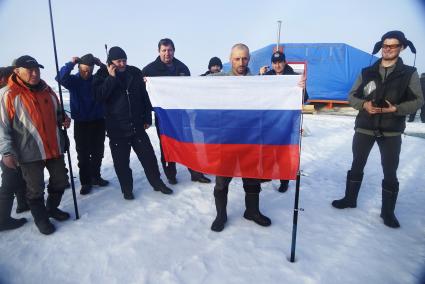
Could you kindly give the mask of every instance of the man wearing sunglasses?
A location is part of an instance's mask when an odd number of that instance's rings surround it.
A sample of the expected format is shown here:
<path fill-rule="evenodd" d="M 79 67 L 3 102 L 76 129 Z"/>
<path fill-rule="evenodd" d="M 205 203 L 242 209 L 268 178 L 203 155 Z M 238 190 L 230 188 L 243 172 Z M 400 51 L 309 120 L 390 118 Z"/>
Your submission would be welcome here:
<path fill-rule="evenodd" d="M 398 167 L 401 147 L 401 136 L 406 126 L 406 116 L 420 108 L 423 104 L 423 97 L 418 74 L 415 68 L 404 64 L 399 55 L 408 45 L 412 52 L 416 54 L 416 50 L 411 41 L 407 40 L 404 34 L 399 31 L 390 31 L 383 35 L 380 41 L 375 44 L 373 55 L 381 49 L 382 57 L 373 65 L 363 69 L 349 94 L 350 105 L 359 110 L 355 123 L 355 131 L 352 148 L 353 152 L 353 160 L 351 168 L 347 173 L 346 189 L 344 198 L 331 202 L 334 207 L 340 209 L 356 207 L 357 198 L 363 177 L 363 170 L 370 152 L 376 141 L 380 151 L 384 178 L 382 182 L 382 206 L 380 215 L 385 225 L 394 228 L 401 227 L 394 213 L 399 187 L 396 171 Z"/>

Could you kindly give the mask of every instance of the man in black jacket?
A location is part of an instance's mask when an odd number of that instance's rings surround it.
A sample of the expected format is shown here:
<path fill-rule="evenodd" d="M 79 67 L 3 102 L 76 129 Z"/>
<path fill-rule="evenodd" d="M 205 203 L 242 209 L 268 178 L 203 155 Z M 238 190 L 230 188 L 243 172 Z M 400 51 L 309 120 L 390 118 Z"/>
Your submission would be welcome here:
<path fill-rule="evenodd" d="M 143 68 L 142 72 L 144 77 L 169 76 L 190 76 L 190 71 L 186 65 L 174 57 L 175 48 L 172 40 L 167 38 L 159 40 L 158 47 L 159 56 L 152 62 Z M 177 180 L 176 175 L 177 175 L 176 164 L 175 162 L 166 162 L 162 148 L 162 145 L 160 141 L 161 155 L 161 162 L 165 173 L 170 184 L 176 184 Z M 188 169 L 191 175 L 191 180 L 203 183 L 209 183 L 212 181 L 201 173 L 190 169 Z M 159 127 L 160 122 L 157 115 L 155 117 L 155 124 L 157 131 L 158 137 L 160 136 Z"/>
<path fill-rule="evenodd" d="M 145 130 L 151 125 L 151 109 L 141 71 L 136 67 L 127 65 L 127 56 L 123 49 L 117 46 L 110 48 L 108 56 L 108 66 L 99 69 L 94 78 L 93 83 L 95 99 L 104 103 L 104 107 L 106 119 L 106 128 L 110 143 L 110 147 L 115 170 L 118 177 L 124 198 L 128 200 L 134 199 L 133 190 L 133 181 L 132 172 L 129 166 L 130 151 L 132 147 L 144 169 L 148 181 L 155 191 L 160 191 L 165 194 L 171 194 L 172 190 L 165 185 L 161 179 L 156 157 L 152 146 L 148 136 Z"/>
<path fill-rule="evenodd" d="M 23 179 L 21 169 L 18 167 L 14 169 L 6 167 L 1 158 L 0 165 L 2 173 L 1 175 L 0 198 L 0 231 L 11 230 L 18 228 L 25 224 L 26 220 L 25 218 L 15 219 L 10 216 L 13 203 L 13 194 L 15 194 L 17 199 L 18 205 L 16 209 L 16 213 L 19 213 L 30 210 L 25 199 L 25 190 L 26 184 Z M 8 67 L 0 67 L 0 89 L 7 85 L 9 77 L 12 75 L 14 69 L 13 65 Z"/>
<path fill-rule="evenodd" d="M 269 66 L 264 66 L 260 68 L 260 75 L 299 75 L 294 71 L 292 67 L 288 65 L 286 61 L 286 57 L 284 53 L 279 51 L 277 51 L 272 54 L 271 60 L 272 64 L 272 69 L 268 70 Z M 278 191 L 282 193 L 287 192 L 289 184 L 289 180 L 280 180 L 281 184 Z M 305 89 L 305 77 L 300 82 L 299 86 L 304 89 L 304 96 L 303 100 L 305 103 L 308 99 L 308 95 Z"/>
<path fill-rule="evenodd" d="M 207 71 L 203 74 L 200 75 L 202 76 L 206 76 L 212 74 L 221 72 L 221 71 L 223 67 L 222 63 L 220 59 L 221 58 L 216 57 L 212 57 L 209 62 L 208 67 L 208 71 Z"/>
<path fill-rule="evenodd" d="M 350 91 L 349 98 L 351 106 L 359 110 L 355 123 L 355 131 L 352 148 L 353 152 L 353 160 L 351 168 L 347 173 L 346 187 L 344 198 L 332 201 L 332 206 L 339 209 L 350 208 L 355 208 L 357 204 L 357 199 L 363 176 L 363 171 L 370 152 L 375 142 L 377 142 L 381 156 L 381 163 L 384 175 L 382 182 L 382 206 L 380 215 L 385 225 L 394 228 L 401 227 L 394 213 L 397 198 L 399 190 L 399 183 L 397 177 L 397 171 L 401 147 L 401 136 L 406 126 L 406 116 L 420 108 L 423 104 L 423 97 L 418 75 L 416 68 L 405 65 L 399 55 L 402 50 L 408 46 L 415 54 L 416 50 L 410 41 L 406 39 L 403 33 L 399 31 L 390 31 L 382 36 L 381 40 L 375 44 L 374 55 L 382 48 L 382 58 L 371 66 L 363 69 L 360 75 Z"/>

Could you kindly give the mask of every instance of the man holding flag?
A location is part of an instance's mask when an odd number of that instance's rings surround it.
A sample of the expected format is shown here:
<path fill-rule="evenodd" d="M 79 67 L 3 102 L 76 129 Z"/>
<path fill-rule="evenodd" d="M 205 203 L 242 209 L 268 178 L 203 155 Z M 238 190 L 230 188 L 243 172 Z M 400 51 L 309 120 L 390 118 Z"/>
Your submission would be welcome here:
<path fill-rule="evenodd" d="M 242 178 L 243 183 L 243 187 L 245 191 L 245 202 L 246 210 L 244 214 L 244 218 L 251 220 L 262 226 L 271 226 L 271 221 L 268 217 L 263 215 L 259 210 L 259 194 L 261 190 L 261 182 L 259 179 L 247 178 Z M 211 226 L 211 230 L 218 232 L 222 231 L 227 220 L 227 200 L 229 185 L 233 177 L 216 176 L 216 183 L 214 188 L 215 206 L 216 204 L 217 215 Z M 217 73 L 217 75 L 226 76 L 247 76 L 251 75 L 248 65 L 250 59 L 249 48 L 244 44 L 239 43 L 233 46 L 230 54 L 231 70 L 227 73 Z"/>
<path fill-rule="evenodd" d="M 260 213 L 259 205 L 260 182 L 265 179 L 295 179 L 299 166 L 299 147 L 302 100 L 302 90 L 298 84 L 301 76 L 249 76 L 248 62 L 250 57 L 248 47 L 243 44 L 236 44 L 232 49 L 230 59 L 233 68 L 227 73 L 217 73 L 212 76 L 184 78 L 168 77 L 157 78 L 153 77 L 147 78 L 147 87 L 156 115 L 161 119 L 160 136 L 166 161 L 177 162 L 197 171 L 217 175 L 214 192 L 217 216 L 210 228 L 214 231 L 222 231 L 227 220 L 227 198 L 229 185 L 233 177 L 242 177 L 243 185 L 246 195 L 245 200 L 246 210 L 243 217 L 263 226 L 271 226 L 271 220 Z M 180 94 L 178 98 L 174 95 L 176 88 Z"/>

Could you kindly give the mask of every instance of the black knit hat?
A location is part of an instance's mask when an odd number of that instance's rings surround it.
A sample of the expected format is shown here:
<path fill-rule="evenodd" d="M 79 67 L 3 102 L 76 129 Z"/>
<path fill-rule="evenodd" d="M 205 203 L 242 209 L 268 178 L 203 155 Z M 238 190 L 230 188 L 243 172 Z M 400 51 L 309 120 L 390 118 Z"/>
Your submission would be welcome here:
<path fill-rule="evenodd" d="M 209 62 L 208 66 L 208 70 L 213 66 L 218 65 L 220 68 L 221 70 L 223 66 L 222 64 L 222 60 L 221 62 L 220 58 L 216 57 L 212 57 Z"/>
<path fill-rule="evenodd" d="M 386 33 L 381 37 L 381 41 L 378 41 L 375 45 L 372 54 L 376 54 L 382 47 L 383 42 L 387 39 L 397 39 L 404 48 L 409 47 L 412 52 L 412 53 L 416 54 L 416 49 L 411 41 L 407 40 L 403 32 L 395 30 L 396 31 L 390 31 Z"/>
<path fill-rule="evenodd" d="M 79 61 L 77 62 L 80 64 L 86 65 L 89 66 L 94 66 L 95 62 L 95 60 L 94 56 L 90 53 L 88 54 L 87 54 L 81 57 Z"/>
<path fill-rule="evenodd" d="M 279 62 L 283 62 L 281 61 L 285 62 L 286 60 L 285 54 L 283 52 L 277 51 L 276 52 L 272 54 L 271 61 L 272 62 L 274 63 Z"/>
<path fill-rule="evenodd" d="M 108 57 L 109 61 L 121 59 L 127 59 L 127 56 L 124 50 L 121 48 L 117 46 L 113 46 L 115 47 L 110 48 L 108 55 Z"/>

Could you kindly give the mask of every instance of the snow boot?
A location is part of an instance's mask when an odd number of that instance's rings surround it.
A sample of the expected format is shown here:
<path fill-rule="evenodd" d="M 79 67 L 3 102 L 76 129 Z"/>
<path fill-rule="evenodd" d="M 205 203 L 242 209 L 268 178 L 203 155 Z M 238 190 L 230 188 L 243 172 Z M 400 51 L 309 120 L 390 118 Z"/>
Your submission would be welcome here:
<path fill-rule="evenodd" d="M 39 198 L 37 199 L 27 200 L 29 206 L 34 219 L 34 221 L 38 229 L 42 234 L 49 235 L 55 232 L 55 228 L 53 224 L 50 222 L 48 214 L 44 202 L 44 198 Z"/>
<path fill-rule="evenodd" d="M 271 224 L 271 220 L 267 217 L 261 214 L 259 210 L 259 193 L 246 193 L 245 196 L 245 201 L 246 209 L 244 213 L 244 217 L 245 219 L 253 221 L 259 225 L 264 226 L 270 226 Z"/>
<path fill-rule="evenodd" d="M 217 215 L 211 226 L 211 230 L 217 232 L 221 232 L 224 228 L 224 226 L 227 221 L 227 209 L 228 191 L 228 187 L 226 187 L 226 188 L 222 190 L 218 190 L 214 189 L 215 206 L 216 206 Z"/>
<path fill-rule="evenodd" d="M 17 214 L 25 212 L 30 210 L 26 200 L 25 193 L 26 189 L 24 188 L 18 189 L 15 193 L 17 204 L 16 212 Z"/>
<path fill-rule="evenodd" d="M 357 199 L 358 195 L 361 185 L 363 177 L 363 174 L 362 174 L 358 176 L 353 176 L 350 171 L 347 172 L 346 187 L 345 194 L 344 198 L 343 198 L 339 200 L 335 200 L 332 202 L 332 206 L 339 209 L 352 208 L 356 208 L 357 204 Z"/>
<path fill-rule="evenodd" d="M 399 189 L 399 185 L 398 181 L 394 183 L 387 183 L 384 179 L 382 182 L 382 205 L 380 217 L 383 218 L 384 224 L 389 227 L 394 228 L 399 228 L 400 225 L 394 213 L 396 203 Z"/>
<path fill-rule="evenodd" d="M 99 177 L 92 178 L 91 183 L 91 185 L 95 186 L 104 187 L 109 185 L 109 181 L 106 180 L 99 176 Z"/>
<path fill-rule="evenodd" d="M 133 189 L 131 188 L 127 189 L 121 189 L 121 190 L 123 194 L 124 199 L 127 200 L 134 200 L 135 198 L 133 193 Z"/>
<path fill-rule="evenodd" d="M 50 217 L 55 219 L 59 221 L 64 221 L 69 219 L 70 218 L 70 214 L 59 209 L 58 208 L 59 205 L 63 194 L 63 190 L 62 192 L 54 191 L 50 191 L 46 202 L 46 209 L 49 216 Z"/>
<path fill-rule="evenodd" d="M 166 186 L 162 181 L 162 179 L 157 187 L 156 185 L 153 189 L 155 190 L 153 191 L 159 191 L 163 193 L 163 194 L 167 194 L 168 195 L 173 193 L 173 190 Z"/>
<path fill-rule="evenodd" d="M 278 190 L 278 192 L 284 193 L 285 192 L 288 190 L 289 182 L 289 180 L 280 180 L 281 184 Z"/>
<path fill-rule="evenodd" d="M 10 216 L 13 204 L 13 198 L 8 198 L 4 199 L 0 199 L 0 231 L 3 231 L 16 229 L 24 225 L 27 221 L 25 218 L 15 219 Z"/>
<path fill-rule="evenodd" d="M 90 193 L 92 189 L 92 185 L 82 185 L 81 189 L 80 190 L 80 194 L 82 195 L 86 195 Z"/>

